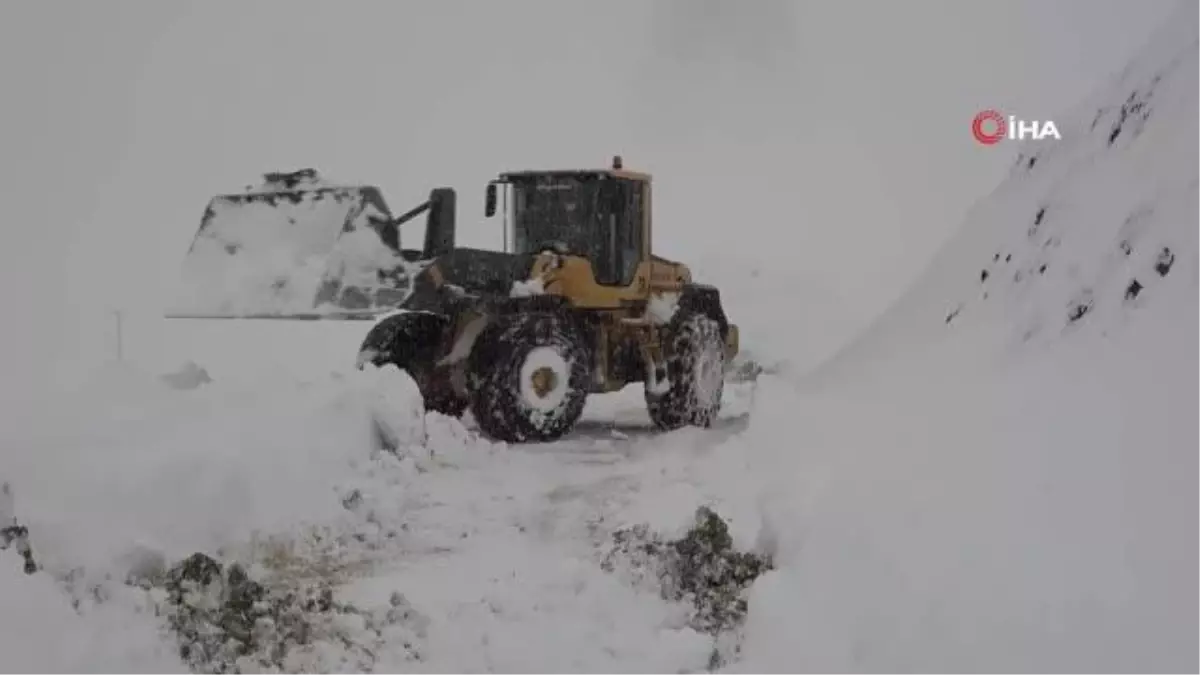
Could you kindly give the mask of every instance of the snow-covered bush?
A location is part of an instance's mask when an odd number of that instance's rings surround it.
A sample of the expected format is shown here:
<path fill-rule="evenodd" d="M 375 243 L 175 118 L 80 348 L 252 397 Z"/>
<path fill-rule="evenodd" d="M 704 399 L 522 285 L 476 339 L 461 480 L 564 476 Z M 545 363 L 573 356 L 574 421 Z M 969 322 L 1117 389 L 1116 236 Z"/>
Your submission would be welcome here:
<path fill-rule="evenodd" d="M 737 551 L 733 547 L 727 524 L 717 513 L 705 507 L 698 510 L 695 523 L 683 538 L 669 543 L 666 561 L 668 565 L 665 590 L 670 598 L 678 600 L 690 599 L 695 609 L 692 624 L 697 630 L 714 634 L 738 626 L 745 617 L 747 606 L 743 591 L 762 573 L 772 568 L 771 559 L 754 553 Z"/>
<path fill-rule="evenodd" d="M 169 386 L 175 389 L 184 390 L 195 389 L 213 381 L 207 370 L 194 362 L 189 360 L 178 369 L 173 372 L 161 375 L 160 379 Z"/>
<path fill-rule="evenodd" d="M 424 629 L 424 620 L 399 593 L 393 593 L 385 610 L 366 611 L 335 601 L 332 587 L 325 583 L 275 584 L 253 579 L 240 564 L 223 565 L 205 554 L 197 553 L 169 569 L 163 578 L 155 581 L 151 590 L 178 640 L 181 658 L 193 672 L 217 673 L 277 671 L 290 672 L 370 671 L 379 648 L 386 642 L 392 650 L 402 646 L 409 660 L 420 660 L 416 644 Z"/>
<path fill-rule="evenodd" d="M 673 602 L 685 602 L 691 605 L 688 625 L 696 631 L 711 635 L 719 642 L 723 634 L 736 632 L 744 621 L 748 608 L 746 592 L 756 578 L 774 567 L 770 556 L 735 550 L 726 521 L 709 507 L 699 507 L 692 527 L 679 539 L 667 540 L 642 524 L 618 530 L 613 535 L 613 545 L 602 562 L 604 571 L 628 570 L 638 582 L 651 581 L 657 584 L 663 598 Z M 715 669 L 725 660 L 718 646 L 709 665 Z"/>
<path fill-rule="evenodd" d="M 26 574 L 34 574 L 38 569 L 29 540 L 28 528 L 20 524 L 16 519 L 14 501 L 11 487 L 8 482 L 0 483 L 0 550 L 5 550 L 11 547 L 23 558 L 23 568 Z"/>

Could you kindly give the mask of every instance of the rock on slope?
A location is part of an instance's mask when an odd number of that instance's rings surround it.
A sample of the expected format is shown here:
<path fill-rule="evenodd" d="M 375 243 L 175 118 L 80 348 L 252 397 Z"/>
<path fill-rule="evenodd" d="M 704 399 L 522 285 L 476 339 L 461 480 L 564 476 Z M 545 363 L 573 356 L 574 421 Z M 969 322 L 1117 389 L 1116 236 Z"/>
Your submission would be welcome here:
<path fill-rule="evenodd" d="M 851 363 L 928 344 L 934 347 L 961 327 L 982 324 L 1009 344 L 1053 339 L 1086 326 L 1102 331 L 1122 322 L 1136 308 L 1158 303 L 1155 290 L 1168 280 L 1190 289 L 1188 275 L 1195 277 L 1196 209 L 1196 35 L 1194 3 L 1184 3 L 1176 16 L 1150 38 L 1145 48 L 1126 68 L 1058 121 L 1062 140 L 1026 141 L 1006 180 L 968 214 L 966 224 L 901 300 L 828 365 L 831 371 Z"/>
<path fill-rule="evenodd" d="M 778 570 L 761 579 L 753 593 L 744 667 L 755 670 L 1020 671 L 1196 670 L 1197 666 L 1197 228 L 1197 5 L 1186 2 L 1126 69 L 1058 123 L 1064 139 L 1025 146 L 1006 181 L 970 213 L 966 225 L 895 309 L 798 387 L 768 378 L 759 388 L 750 428 L 742 439 L 751 452 L 751 472 L 763 479 L 764 522 L 775 523 Z"/>

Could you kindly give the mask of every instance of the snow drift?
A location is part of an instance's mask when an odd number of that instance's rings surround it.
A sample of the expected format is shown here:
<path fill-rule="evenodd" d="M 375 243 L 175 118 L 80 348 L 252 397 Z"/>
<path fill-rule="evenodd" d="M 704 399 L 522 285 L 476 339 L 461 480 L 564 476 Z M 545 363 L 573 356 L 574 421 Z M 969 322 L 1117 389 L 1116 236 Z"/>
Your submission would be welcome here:
<path fill-rule="evenodd" d="M 1188 671 L 1197 669 L 1197 164 L 1197 7 L 1187 2 L 1129 67 L 1076 109 L 1061 126 L 1063 140 L 1025 146 L 1006 181 L 970 214 L 960 234 L 892 311 L 809 379 L 795 387 L 776 381 L 763 384 L 745 441 L 756 476 L 774 476 L 764 488 L 764 520 L 777 525 L 780 570 L 760 580 L 752 596 L 745 669 L 840 671 Z"/>

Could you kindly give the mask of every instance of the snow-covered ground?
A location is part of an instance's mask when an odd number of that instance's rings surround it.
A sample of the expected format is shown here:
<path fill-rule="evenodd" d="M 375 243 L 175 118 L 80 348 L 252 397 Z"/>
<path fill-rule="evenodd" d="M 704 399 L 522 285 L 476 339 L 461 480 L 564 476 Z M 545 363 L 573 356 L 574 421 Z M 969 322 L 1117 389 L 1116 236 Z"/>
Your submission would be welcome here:
<path fill-rule="evenodd" d="M 219 369 L 210 370 L 213 382 L 181 391 L 134 369 L 113 367 L 91 388 L 59 402 L 50 415 L 25 420 L 22 452 L 5 467 L 15 487 L 17 517 L 30 529 L 38 562 L 60 578 L 83 566 L 82 589 L 99 582 L 106 589 L 151 558 L 174 562 L 198 550 L 261 563 L 277 549 L 267 538 L 282 537 L 299 558 L 344 582 L 339 596 L 362 607 L 388 602 L 392 591 L 400 591 L 430 622 L 421 649 L 423 660 L 406 665 L 403 645 L 376 654 L 376 670 L 650 670 L 703 669 L 712 648 L 709 640 L 679 623 L 679 610 L 601 570 L 600 563 L 610 529 L 647 520 L 675 527 L 687 524 L 702 496 L 703 476 L 681 476 L 692 458 L 715 452 L 745 427 L 749 386 L 730 387 L 724 419 L 710 432 L 686 430 L 663 437 L 651 433 L 638 391 L 593 400 L 572 440 L 526 448 L 487 443 L 456 420 L 422 413 L 411 381 L 393 369 L 363 373 L 344 367 L 339 373 L 224 383 Z M 376 418 L 398 437 L 399 456 L 378 449 Z M 307 668 L 358 669 L 344 649 Z M 660 485 L 669 489 L 658 496 L 670 512 L 642 502 L 644 490 Z M 16 584 L 25 584 L 14 556 L 4 559 Z M 334 532 L 340 539 L 325 545 L 312 540 L 312 532 Z M 719 451 L 737 466 L 740 453 L 732 446 Z M 145 620 L 129 625 L 145 642 Z M 155 668 L 138 659 L 116 667 Z M 87 659 L 64 668 L 95 668 Z M 94 626 L 109 636 L 111 623 Z"/>
<path fill-rule="evenodd" d="M 818 369 L 785 363 L 788 345 L 776 331 L 813 335 L 801 317 L 781 310 L 789 291 L 750 274 L 726 297 L 747 349 L 779 369 L 727 388 L 724 416 L 713 429 L 652 434 L 637 389 L 592 399 L 578 432 L 560 443 L 522 446 L 491 444 L 457 421 L 421 413 L 411 381 L 393 370 L 356 372 L 352 361 L 364 323 L 215 322 L 130 325 L 145 361 L 114 365 L 74 392 L 40 396 L 4 410 L 2 470 L 44 573 L 26 576 L 14 551 L 0 551 L 0 662 L 5 670 L 182 670 L 186 668 L 155 610 L 162 598 L 120 582 L 201 551 L 223 561 L 244 561 L 255 577 L 331 582 L 338 602 L 353 604 L 283 662 L 293 670 L 703 672 L 712 657 L 713 639 L 688 626 L 687 606 L 662 599 L 651 582 L 601 564 L 614 532 L 639 523 L 668 538 L 683 534 L 701 504 L 727 519 L 736 548 L 771 555 L 775 567 L 751 586 L 740 652 L 721 645 L 732 671 L 1193 671 L 1197 669 L 1197 302 L 1197 7 L 1187 3 L 1128 69 L 1058 123 L 1064 139 L 1030 146 L 1002 185 L 970 213 L 959 235 L 892 310 Z M 189 372 L 166 382 L 156 374 L 189 359 L 203 367 L 212 381 L 188 389 Z M 717 270 L 723 288 L 738 282 L 737 269 Z M 792 272 L 763 270 L 764 279 L 791 279 Z"/>

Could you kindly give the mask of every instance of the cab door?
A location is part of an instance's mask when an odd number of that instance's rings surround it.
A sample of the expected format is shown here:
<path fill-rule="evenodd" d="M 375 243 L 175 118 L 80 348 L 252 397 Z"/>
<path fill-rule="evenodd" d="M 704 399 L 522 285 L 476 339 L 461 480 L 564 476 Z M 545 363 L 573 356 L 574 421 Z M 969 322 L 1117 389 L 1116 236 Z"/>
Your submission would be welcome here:
<path fill-rule="evenodd" d="M 600 250 L 605 252 L 601 260 L 592 261 L 597 284 L 608 287 L 625 287 L 636 286 L 638 267 L 646 258 L 644 248 L 644 226 L 645 184 L 641 181 L 621 178 L 607 180 L 603 202 L 605 206 L 600 235 L 604 240 Z"/>

